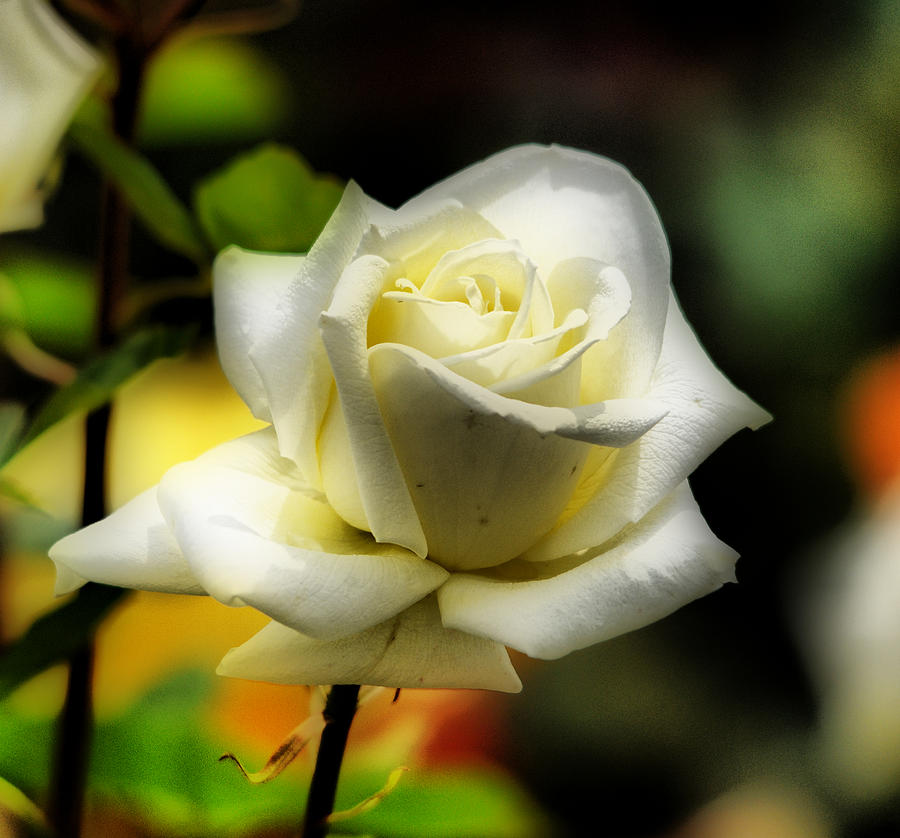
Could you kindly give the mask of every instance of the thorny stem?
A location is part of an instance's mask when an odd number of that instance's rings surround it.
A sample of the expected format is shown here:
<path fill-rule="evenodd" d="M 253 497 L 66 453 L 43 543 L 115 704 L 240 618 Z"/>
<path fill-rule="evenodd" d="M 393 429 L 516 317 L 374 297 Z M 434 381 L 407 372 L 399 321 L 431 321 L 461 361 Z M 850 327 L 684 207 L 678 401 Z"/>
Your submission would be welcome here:
<path fill-rule="evenodd" d="M 68 683 L 59 729 L 49 803 L 49 817 L 58 838 L 77 838 L 81 833 L 92 727 L 92 702 L 93 642 L 89 641 L 70 656 Z M 101 209 L 101 223 L 98 270 L 99 302 L 95 342 L 98 349 L 109 348 L 115 341 L 115 316 L 127 279 L 130 238 L 130 211 L 123 197 L 108 182 L 104 187 Z M 107 444 L 111 407 L 107 404 L 89 413 L 86 420 L 83 499 L 81 525 L 86 526 L 104 517 L 106 501 Z M 126 142 L 133 141 L 146 54 L 127 35 L 116 39 L 115 48 L 119 64 L 119 86 L 112 100 L 113 129 Z"/>
<path fill-rule="evenodd" d="M 357 708 L 360 685 L 334 685 L 329 693 L 323 713 L 326 724 L 322 736 L 309 793 L 302 834 L 302 838 L 324 838 L 328 832 L 327 818 L 333 811 L 338 781 L 349 731 Z"/>

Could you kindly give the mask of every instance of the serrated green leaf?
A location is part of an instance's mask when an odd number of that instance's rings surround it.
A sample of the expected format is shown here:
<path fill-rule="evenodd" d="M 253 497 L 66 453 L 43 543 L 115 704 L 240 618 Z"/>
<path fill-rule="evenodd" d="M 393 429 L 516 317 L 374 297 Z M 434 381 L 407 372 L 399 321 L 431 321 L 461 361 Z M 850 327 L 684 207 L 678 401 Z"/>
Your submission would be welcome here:
<path fill-rule="evenodd" d="M 208 254 L 193 218 L 159 173 L 145 157 L 119 140 L 98 120 L 84 118 L 76 120 L 70 127 L 68 135 L 78 148 L 123 194 L 144 226 L 164 245 L 189 258 L 199 265 L 207 261 Z"/>
<path fill-rule="evenodd" d="M 33 419 L 17 447 L 16 451 L 28 444 L 53 425 L 75 412 L 89 411 L 109 401 L 116 389 L 138 372 L 154 361 L 164 357 L 173 357 L 186 350 L 194 334 L 194 329 L 157 326 L 138 332 L 119 346 L 85 365 L 72 383 L 55 392 Z"/>
<path fill-rule="evenodd" d="M 315 174 L 301 157 L 291 149 L 273 144 L 267 144 L 238 158 L 200 183 L 195 190 L 195 211 L 213 249 L 220 250 L 232 244 L 253 250 L 296 253 L 307 251 L 318 236 L 340 199 L 343 189 L 335 178 Z"/>
<path fill-rule="evenodd" d="M 0 655 L 0 701 L 20 685 L 52 665 L 64 660 L 89 640 L 100 621 L 127 592 L 122 589 L 88 583 L 73 599 L 35 621 L 22 637 Z"/>

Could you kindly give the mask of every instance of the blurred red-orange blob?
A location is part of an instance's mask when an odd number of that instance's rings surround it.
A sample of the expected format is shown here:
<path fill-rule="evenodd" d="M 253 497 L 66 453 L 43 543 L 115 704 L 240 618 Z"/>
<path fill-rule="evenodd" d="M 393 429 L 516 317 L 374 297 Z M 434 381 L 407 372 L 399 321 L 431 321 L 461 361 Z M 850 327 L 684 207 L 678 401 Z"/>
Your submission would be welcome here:
<path fill-rule="evenodd" d="M 845 442 L 854 476 L 864 491 L 874 496 L 881 494 L 891 483 L 900 478 L 900 347 L 896 347 L 867 361 L 850 379 L 845 400 Z"/>

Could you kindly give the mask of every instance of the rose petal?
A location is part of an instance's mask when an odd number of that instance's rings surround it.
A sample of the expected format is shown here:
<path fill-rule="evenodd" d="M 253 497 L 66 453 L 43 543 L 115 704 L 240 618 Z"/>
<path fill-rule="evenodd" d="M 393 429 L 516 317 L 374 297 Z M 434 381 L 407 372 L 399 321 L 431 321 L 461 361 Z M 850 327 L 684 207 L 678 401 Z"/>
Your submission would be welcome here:
<path fill-rule="evenodd" d="M 116 586 L 173 593 L 202 594 L 206 592 L 191 570 L 161 513 L 157 500 L 157 486 L 140 494 L 104 519 L 65 537 L 52 546 L 48 554 L 57 566 L 56 594 L 61 595 L 78 588 L 88 580 Z"/>
<path fill-rule="evenodd" d="M 512 425 L 529 429 L 541 434 L 554 434 L 570 439 L 602 446 L 621 447 L 629 445 L 643 435 L 666 415 L 668 408 L 662 401 L 648 398 L 620 399 L 568 408 L 528 403 L 504 396 L 474 383 L 450 370 L 440 362 L 412 348 L 391 344 L 381 344 L 369 350 L 370 371 L 378 393 L 379 405 L 389 397 L 398 402 L 407 402 L 411 414 L 424 405 L 415 392 L 430 393 L 433 386 L 459 402 L 470 412 L 492 416 Z M 392 376 L 407 376 L 408 381 L 393 380 Z M 408 393 L 404 395 L 403 387 L 409 387 Z"/>
<path fill-rule="evenodd" d="M 377 545 L 368 535 L 344 524 L 323 499 L 308 488 L 292 462 L 279 456 L 274 431 L 266 429 L 217 447 L 194 461 L 172 468 L 162 479 L 158 494 L 160 507 L 194 573 L 211 595 L 228 605 L 247 604 L 285 624 L 316 637 L 333 638 L 360 631 L 397 614 L 439 586 L 447 577 L 446 571 L 394 545 Z"/>
<path fill-rule="evenodd" d="M 625 168 L 608 159 L 562 147 L 528 145 L 506 150 L 445 180 L 412 199 L 399 211 L 411 214 L 435 201 L 457 199 L 494 225 L 503 237 L 516 239 L 544 277 L 549 277 L 558 262 L 582 256 L 619 269 L 627 279 L 632 291 L 631 311 L 619 328 L 623 377 L 616 390 L 605 394 L 605 398 L 641 394 L 648 383 L 660 350 L 668 300 L 669 276 L 669 252 L 662 226 L 648 195 Z"/>
<path fill-rule="evenodd" d="M 335 378 L 353 462 L 357 486 L 368 529 L 378 542 L 389 542 L 403 546 L 423 557 L 427 551 L 425 538 L 402 473 L 383 422 L 369 376 L 366 348 L 367 317 L 383 286 L 389 263 L 376 256 L 365 256 L 356 260 L 344 271 L 330 307 L 320 318 L 322 338 Z M 333 467 L 325 448 L 320 450 L 320 467 L 323 473 Z"/>
<path fill-rule="evenodd" d="M 503 645 L 442 627 L 434 598 L 428 597 L 395 617 L 363 632 L 332 641 L 315 640 L 273 621 L 242 646 L 230 650 L 217 670 L 220 675 L 286 684 L 361 684 L 408 688 L 466 688 L 518 692 L 522 686 Z"/>
<path fill-rule="evenodd" d="M 352 526 L 362 531 L 369 531 L 369 522 L 362 500 L 353 457 L 353 453 L 343 412 L 337 395 L 334 391 L 319 434 L 318 448 L 323 490 L 330 505 L 341 518 Z"/>
<path fill-rule="evenodd" d="M 616 349 L 620 342 L 616 340 L 602 350 L 610 365 L 598 371 L 593 368 L 585 375 L 581 360 L 585 353 L 610 337 L 610 333 L 628 313 L 630 306 L 630 288 L 625 277 L 617 268 L 601 265 L 593 260 L 581 258 L 566 260 L 558 264 L 550 278 L 549 288 L 558 311 L 570 316 L 587 311 L 587 320 L 582 339 L 566 351 L 532 370 L 499 382 L 490 388 L 495 392 L 525 401 L 549 405 L 590 404 L 606 400 L 597 394 L 612 391 L 610 387 L 585 386 L 585 379 L 601 379 L 614 369 Z M 557 401 L 561 397 L 567 401 Z"/>
<path fill-rule="evenodd" d="M 355 183 L 349 182 L 337 208 L 286 290 L 276 310 L 267 312 L 249 354 L 263 383 L 282 455 L 294 460 L 311 483 L 319 485 L 316 437 L 329 400 L 332 376 L 318 327 L 318 315 L 327 308 L 337 282 L 373 218 L 378 218 L 390 211 L 365 196 Z"/>
<path fill-rule="evenodd" d="M 614 542 L 575 560 L 581 562 L 573 567 L 566 560 L 541 566 L 518 562 L 518 571 L 543 568 L 550 577 L 513 580 L 470 574 L 454 574 L 437 594 L 444 626 L 499 641 L 536 658 L 553 659 L 653 622 L 733 579 L 733 566 L 738 556 L 710 532 L 685 482 L 643 519 Z"/>
<path fill-rule="evenodd" d="M 509 380 L 516 379 L 524 380 L 525 375 L 552 362 L 564 342 L 572 340 L 572 334 L 587 323 L 587 315 L 581 310 L 571 312 L 560 325 L 538 336 L 506 341 L 479 349 L 440 358 L 441 362 L 456 373 L 480 385 L 495 390 Z M 550 401 L 527 398 L 521 400 L 564 407 L 576 403 L 580 392 L 580 381 L 576 381 L 574 388 L 566 387 L 557 400 Z"/>
<path fill-rule="evenodd" d="M 483 277 L 491 282 L 499 296 L 503 308 L 517 312 L 509 333 L 510 339 L 541 333 L 553 327 L 553 311 L 546 289 L 533 264 L 515 240 L 484 239 L 444 254 L 429 275 L 422 287 L 422 293 L 437 299 L 453 299 L 444 295 L 453 293 L 458 277 Z"/>
<path fill-rule="evenodd" d="M 384 343 L 369 350 L 371 379 L 391 442 L 410 487 L 428 544 L 429 555 L 454 570 L 501 564 L 521 552 L 552 526 L 572 493 L 589 447 L 580 439 L 608 445 L 627 444 L 661 418 L 657 405 L 641 403 L 596 405 L 574 409 L 550 408 L 516 401 L 494 394 L 447 370 L 441 363 L 411 348 Z"/>
<path fill-rule="evenodd" d="M 506 338 L 516 312 L 493 311 L 480 314 L 467 304 L 454 301 L 434 300 L 415 291 L 387 292 L 382 295 L 368 324 L 368 341 L 370 345 L 382 342 L 395 342 L 414 347 L 436 358 L 455 354 L 470 349 L 496 344 Z"/>
<path fill-rule="evenodd" d="M 0 124 L 0 232 L 36 226 L 43 220 L 39 189 L 40 181 L 50 165 L 57 146 L 77 106 L 96 80 L 102 68 L 100 57 L 56 13 L 48 3 L 37 0 L 8 0 L 0 4 L 0 100 L 3 110 L 3 118 Z"/>
<path fill-rule="evenodd" d="M 256 253 L 233 246 L 221 252 L 213 264 L 213 295 L 218 354 L 223 369 L 229 381 L 257 418 L 272 422 L 268 397 L 257 369 L 250 359 L 250 351 L 260 341 L 265 340 L 266 332 L 275 326 L 282 328 L 281 320 L 271 317 L 281 299 L 296 279 L 305 257 L 292 255 Z"/>
<path fill-rule="evenodd" d="M 666 416 L 637 442 L 607 458 L 593 474 L 586 472 L 558 526 L 527 551 L 524 557 L 535 562 L 554 559 L 603 543 L 627 525 L 638 521 L 678 485 L 720 444 L 743 427 L 757 428 L 771 419 L 770 415 L 732 385 L 712 363 L 688 326 L 672 294 L 664 344 L 647 398 L 668 408 Z"/>
<path fill-rule="evenodd" d="M 363 238 L 357 253 L 379 256 L 399 268 L 401 276 L 421 288 L 429 274 L 444 254 L 481 240 L 502 238 L 494 227 L 472 209 L 462 206 L 458 200 L 437 199 L 421 201 L 413 212 L 388 210 L 372 220 L 372 226 Z"/>

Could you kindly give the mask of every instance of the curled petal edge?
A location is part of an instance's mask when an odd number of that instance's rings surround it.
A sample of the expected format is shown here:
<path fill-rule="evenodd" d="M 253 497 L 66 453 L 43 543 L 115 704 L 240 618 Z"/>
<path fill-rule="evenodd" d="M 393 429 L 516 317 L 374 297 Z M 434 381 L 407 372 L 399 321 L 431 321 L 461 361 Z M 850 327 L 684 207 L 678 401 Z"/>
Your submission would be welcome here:
<path fill-rule="evenodd" d="M 62 595 L 78 588 L 90 580 L 110 585 L 150 591 L 190 594 L 206 594 L 205 590 L 193 573 L 163 517 L 157 501 L 157 487 L 151 487 L 102 520 L 64 537 L 50 548 L 49 555 L 57 568 L 56 595 Z"/>
<path fill-rule="evenodd" d="M 575 440 L 608 447 L 623 447 L 629 445 L 642 436 L 667 415 L 668 408 L 660 402 L 650 399 L 618 399 L 570 408 L 544 406 L 506 397 L 480 386 L 450 370 L 438 361 L 416 350 L 397 344 L 380 344 L 369 349 L 370 364 L 380 368 L 388 359 L 416 367 L 436 384 L 476 413 L 502 418 L 512 423 L 526 427 L 540 434 L 553 434 Z"/>

